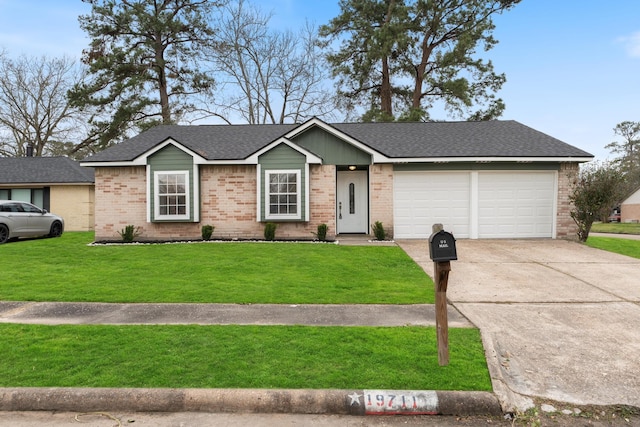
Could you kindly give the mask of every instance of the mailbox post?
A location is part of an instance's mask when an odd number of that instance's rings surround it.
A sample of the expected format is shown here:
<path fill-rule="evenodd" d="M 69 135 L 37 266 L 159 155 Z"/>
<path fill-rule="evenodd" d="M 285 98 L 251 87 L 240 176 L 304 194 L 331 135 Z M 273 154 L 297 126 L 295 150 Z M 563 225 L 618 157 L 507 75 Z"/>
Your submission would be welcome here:
<path fill-rule="evenodd" d="M 434 262 L 434 273 L 436 301 L 436 322 L 437 334 L 438 356 L 439 366 L 447 366 L 449 362 L 447 301 L 446 294 L 448 282 L 448 275 L 451 270 L 450 263 L 451 260 L 457 260 L 457 252 L 453 235 L 443 230 L 442 224 L 433 224 L 433 233 L 429 239 L 429 249 L 430 257 Z"/>

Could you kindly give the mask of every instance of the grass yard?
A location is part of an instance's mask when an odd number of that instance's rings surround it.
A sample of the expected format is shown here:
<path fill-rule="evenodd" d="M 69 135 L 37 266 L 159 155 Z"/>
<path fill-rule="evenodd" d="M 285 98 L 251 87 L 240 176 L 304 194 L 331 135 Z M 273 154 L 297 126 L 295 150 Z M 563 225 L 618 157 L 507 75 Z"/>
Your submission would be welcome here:
<path fill-rule="evenodd" d="M 0 387 L 153 387 L 200 388 L 329 388 L 352 389 L 491 390 L 491 382 L 478 329 L 449 329 L 450 365 L 442 367 L 438 365 L 436 328 L 415 327 L 363 327 L 146 325 L 142 326 L 84 325 L 29 325 L 0 323 Z M 87 246 L 93 239 L 93 233 L 65 233 L 61 238 L 26 240 L 1 245 L 2 273 L 0 300 L 37 301 L 246 303 L 389 304 L 434 303 L 433 282 L 417 264 L 398 247 L 292 243 L 216 243 L 106 246 Z"/>
<path fill-rule="evenodd" d="M 586 243 L 588 246 L 636 258 L 640 258 L 640 240 L 635 240 L 619 238 L 589 237 Z"/>
<path fill-rule="evenodd" d="M 124 302 L 263 303 L 290 304 L 316 303 L 321 304 L 409 304 L 434 302 L 434 284 L 417 264 L 398 247 L 378 246 L 344 246 L 329 244 L 289 243 L 218 243 L 94 246 L 87 246 L 93 239 L 93 233 L 68 232 L 60 238 L 17 241 L 0 246 L 3 270 L 0 285 L 0 300 L 29 301 Z"/>
<path fill-rule="evenodd" d="M 605 223 L 597 222 L 592 225 L 591 232 L 598 233 L 605 233 L 628 234 L 640 234 L 640 223 Z"/>
<path fill-rule="evenodd" d="M 450 329 L 449 334 L 450 364 L 444 367 L 438 365 L 435 328 L 408 327 L 400 328 L 274 326 L 127 326 L 87 325 L 55 326 L 0 324 L 0 352 L 3 362 L 0 366 L 0 386 L 23 387 L 155 387 L 196 388 L 336 388 L 343 389 L 492 390 L 478 329 Z"/>

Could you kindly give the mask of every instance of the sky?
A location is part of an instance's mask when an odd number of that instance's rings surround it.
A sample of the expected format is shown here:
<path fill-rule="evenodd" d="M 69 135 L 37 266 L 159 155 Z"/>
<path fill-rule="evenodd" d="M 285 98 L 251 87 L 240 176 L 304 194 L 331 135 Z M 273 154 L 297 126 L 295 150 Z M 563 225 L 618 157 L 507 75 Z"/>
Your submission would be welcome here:
<path fill-rule="evenodd" d="M 523 0 L 515 8 L 494 18 L 494 36 L 500 43 L 481 57 L 492 60 L 496 72 L 506 74 L 507 81 L 498 94 L 505 102 L 506 110 L 500 119 L 517 121 L 589 152 L 602 161 L 614 158 L 605 145 L 615 140 L 621 141 L 612 130 L 621 121 L 640 121 L 640 0 Z M 88 40 L 78 25 L 77 17 L 90 11 L 90 7 L 78 0 L 0 0 L 0 47 L 13 56 L 18 55 L 55 57 L 65 55 L 79 59 L 83 48 L 88 47 Z M 296 30 L 308 22 L 321 26 L 339 14 L 338 0 L 251 0 L 262 9 L 273 13 L 270 23 L 274 28 Z"/>

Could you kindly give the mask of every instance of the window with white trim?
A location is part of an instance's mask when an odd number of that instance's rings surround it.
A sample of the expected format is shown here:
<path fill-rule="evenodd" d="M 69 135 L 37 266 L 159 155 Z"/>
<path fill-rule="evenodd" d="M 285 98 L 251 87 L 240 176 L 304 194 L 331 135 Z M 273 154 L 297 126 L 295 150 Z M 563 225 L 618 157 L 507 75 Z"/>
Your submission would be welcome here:
<path fill-rule="evenodd" d="M 265 215 L 266 219 L 301 219 L 301 191 L 300 180 L 301 174 L 300 170 L 271 170 L 266 172 L 266 195 L 265 199 L 266 207 L 266 211 Z"/>
<path fill-rule="evenodd" d="M 186 220 L 190 219 L 189 180 L 189 171 L 155 171 L 155 220 Z"/>

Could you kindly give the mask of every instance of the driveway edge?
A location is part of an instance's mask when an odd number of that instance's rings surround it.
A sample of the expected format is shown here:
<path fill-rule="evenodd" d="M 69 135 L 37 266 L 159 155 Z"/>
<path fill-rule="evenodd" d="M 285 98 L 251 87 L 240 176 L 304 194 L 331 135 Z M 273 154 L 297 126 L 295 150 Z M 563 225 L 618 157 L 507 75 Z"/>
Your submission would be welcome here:
<path fill-rule="evenodd" d="M 387 391 L 308 389 L 207 389 L 131 388 L 0 388 L 0 411 L 56 411 L 79 412 L 110 411 L 155 412 L 263 413 L 374 415 L 385 415 L 389 414 L 404 415 L 428 414 L 439 415 L 502 415 L 500 403 L 495 395 L 489 392 L 439 391 Z M 403 404 L 399 404 L 401 395 Z"/>

